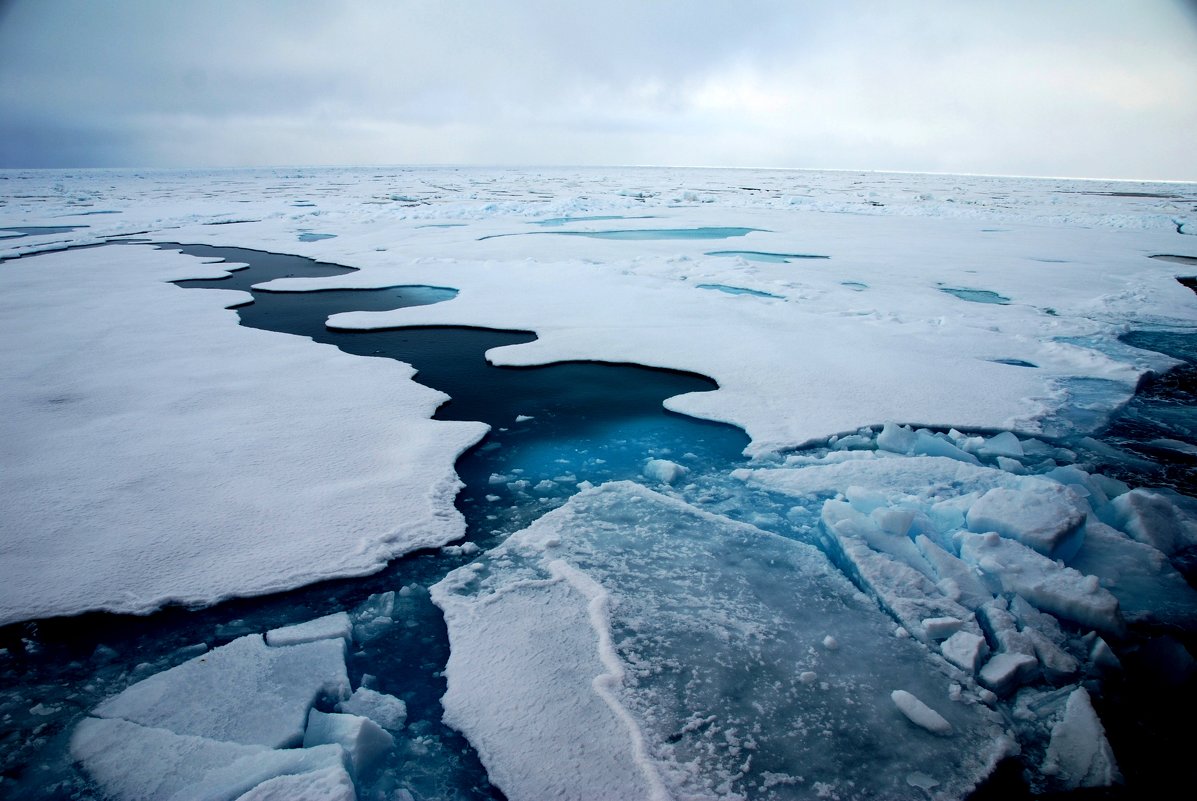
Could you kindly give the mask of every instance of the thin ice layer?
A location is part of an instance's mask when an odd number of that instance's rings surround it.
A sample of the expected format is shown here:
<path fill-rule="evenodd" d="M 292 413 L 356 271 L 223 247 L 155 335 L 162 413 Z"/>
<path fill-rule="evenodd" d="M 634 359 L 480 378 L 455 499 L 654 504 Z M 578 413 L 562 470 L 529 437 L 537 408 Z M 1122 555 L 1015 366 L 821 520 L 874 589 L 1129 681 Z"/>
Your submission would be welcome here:
<path fill-rule="evenodd" d="M 194 604 L 288 589 L 321 579 L 372 573 L 393 557 L 418 547 L 439 546 L 461 535 L 464 525 L 452 502 L 459 485 L 453 460 L 483 433 L 482 425 L 428 420 L 444 396 L 411 381 L 411 368 L 390 360 L 357 358 L 305 339 L 241 327 L 226 305 L 247 300 L 246 294 L 180 290 L 165 281 L 222 273 L 194 258 L 144 247 L 112 247 L 51 254 L 4 264 L 0 277 L 0 417 L 0 527 L 6 534 L 0 569 L 0 623 L 98 609 L 143 614 L 171 601 Z"/>
<path fill-rule="evenodd" d="M 496 783 L 512 800 L 541 798 L 543 765 L 555 766 L 554 786 L 567 798 L 626 797 L 628 777 L 634 777 L 642 798 L 658 781 L 671 796 L 739 793 L 754 798 L 858 797 L 923 798 L 906 776 L 931 771 L 943 798 L 963 797 L 1010 745 L 986 708 L 949 700 L 949 679 L 935 667 L 921 644 L 893 636 L 893 624 L 816 550 L 622 482 L 581 493 L 472 565 L 455 571 L 433 589 L 433 598 L 445 612 L 451 644 L 445 705 L 448 719 L 472 740 Z M 939 736 L 909 722 L 891 698 L 896 689 L 915 695 L 951 725 L 952 736 Z M 597 739 L 608 756 L 599 768 L 578 759 L 579 749 Z"/>

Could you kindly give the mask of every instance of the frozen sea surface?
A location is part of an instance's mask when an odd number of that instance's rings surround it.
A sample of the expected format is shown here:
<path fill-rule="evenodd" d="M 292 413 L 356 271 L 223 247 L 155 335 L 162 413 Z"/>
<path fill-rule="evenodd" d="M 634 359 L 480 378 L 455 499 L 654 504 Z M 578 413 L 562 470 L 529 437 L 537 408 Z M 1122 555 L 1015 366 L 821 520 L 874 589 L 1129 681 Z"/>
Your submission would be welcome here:
<path fill-rule="evenodd" d="M 70 435 L 5 456 L 42 493 L 106 484 L 16 518 L 6 489 L 4 543 L 55 543 L 33 554 L 73 573 L 33 588 L 51 605 L 17 611 L 0 644 L 3 795 L 47 799 L 127 786 L 136 758 L 92 747 L 115 741 L 87 719 L 121 691 L 236 642 L 310 620 L 348 619 L 346 677 L 360 704 L 320 698 L 298 729 L 309 748 L 238 757 L 246 771 L 212 778 L 257 793 L 490 799 L 487 771 L 504 787 L 584 788 L 519 757 L 527 743 L 492 731 L 515 719 L 532 738 L 577 722 L 550 711 L 550 690 L 608 716 L 596 761 L 645 791 L 788 797 L 962 797 L 1012 737 L 1022 752 L 982 786 L 979 797 L 1011 798 L 1116 782 L 1108 797 L 1142 797 L 1193 779 L 1171 722 L 1194 713 L 1192 552 L 1196 539 L 1190 344 L 1197 314 L 1192 277 L 1192 186 L 943 176 L 700 170 L 469 170 L 365 169 L 198 172 L 11 173 L 0 228 L 73 228 L 0 239 L 4 257 L 132 239 L 182 243 L 198 260 L 146 248 L 106 247 L 0 264 L 11 308 L 12 394 L 56 384 L 34 416 L 5 413 L 28 443 L 47 442 L 64 418 L 84 432 L 121 431 L 102 445 Z M 394 559 L 377 553 L 372 575 L 314 584 L 336 561 L 273 543 L 271 558 L 279 593 L 135 618 L 101 614 L 49 619 L 37 616 L 130 604 L 95 593 L 109 572 L 94 569 L 115 538 L 89 527 L 83 559 L 69 509 L 119 510 L 130 527 L 187 516 L 253 531 L 322 524 L 278 487 L 380 503 L 377 518 L 356 502 L 327 504 L 366 539 L 400 533 L 391 556 L 410 547 L 407 511 L 425 504 L 467 540 Z M 259 592 L 191 527 L 159 523 L 158 543 L 185 575 L 221 574 L 224 585 L 198 581 L 192 601 Z M 157 779 L 177 788 L 231 755 L 220 736 L 131 731 L 123 743 L 196 759 L 176 762 Z M 455 467 L 466 488 L 454 498 L 393 431 L 470 420 L 490 427 L 475 449 L 435 437 L 427 458 Z M 496 694 L 497 702 L 532 694 L 543 713 L 497 722 L 470 700 L 516 665 L 539 665 L 542 680 Z M 779 564 L 808 583 L 807 597 L 840 599 L 839 632 L 816 637 L 773 575 Z M 239 680 L 193 700 L 217 711 L 270 708 Z M 504 602 L 557 614 L 497 615 L 458 581 L 472 573 Z M 904 684 L 885 689 L 856 644 L 891 655 Z M 727 259 L 692 232 L 738 230 L 749 250 Z M 354 413 L 330 416 L 326 399 L 286 406 L 314 392 L 350 391 Z M 389 720 L 390 753 L 375 755 L 362 709 Z M 394 478 L 396 463 L 414 483 L 393 493 L 376 493 L 354 475 Z M 81 403 L 50 402 L 104 392 L 111 412 L 87 425 Z M 362 399 L 427 398 L 415 421 Z M 88 336 L 86 323 L 104 312 L 138 337 Z M 842 723 L 819 743 L 778 719 Z M 878 766 L 865 780 L 841 751 L 849 741 L 874 743 L 860 762 Z M 195 420 L 187 437 L 146 436 L 173 415 Z M 238 294 L 171 288 L 164 281 L 198 276 Z M 449 607 L 482 610 L 476 620 L 448 614 L 454 645 L 427 588 Z M 297 453 L 282 459 L 259 446 L 284 428 Z M 323 365 L 342 359 L 360 364 L 362 383 L 349 384 Z M 984 719 L 1000 721 L 987 750 L 966 746 Z M 750 259 L 745 253 L 826 255 L 797 265 Z M 962 302 L 940 288 L 965 288 L 1009 303 Z M 749 289 L 775 299 L 692 291 L 700 284 Z M 293 360 L 270 359 L 263 336 L 296 351 Z M 70 264 L 107 264 L 111 273 L 66 275 Z M 196 380 L 206 362 L 221 362 L 221 380 Z M 520 638 L 533 624 L 553 626 L 554 638 Z M 501 642 L 506 661 L 469 659 Z M 284 637 L 344 629 L 319 621 Z M 146 612 L 168 596 L 149 592 L 136 600 Z M 593 227 L 617 219 L 632 239 Z M 359 428 L 358 439 L 345 439 L 330 419 Z M 301 265 L 268 251 L 320 257 Z M 203 264 L 224 255 L 256 266 Z M 808 666 L 785 660 L 805 643 Z M 792 770 L 797 754 L 821 772 Z M 37 539 L 51 525 L 72 536 Z M 671 519 L 692 536 L 671 540 Z M 257 418 L 247 396 L 267 401 Z"/>

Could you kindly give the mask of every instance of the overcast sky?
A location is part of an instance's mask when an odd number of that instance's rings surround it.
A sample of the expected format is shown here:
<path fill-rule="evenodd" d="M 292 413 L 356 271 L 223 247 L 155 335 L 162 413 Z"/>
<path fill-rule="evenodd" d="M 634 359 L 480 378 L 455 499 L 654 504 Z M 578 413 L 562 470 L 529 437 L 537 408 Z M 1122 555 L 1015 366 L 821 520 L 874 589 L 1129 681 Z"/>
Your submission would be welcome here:
<path fill-rule="evenodd" d="M 344 164 L 630 164 L 793 167 L 1197 180 L 1197 10 L 1186 0 L 910 0 L 904 2 L 708 0 L 391 0 L 375 2 L 280 0 L 0 0 L 0 167 L 138 166 L 143 167 Z"/>

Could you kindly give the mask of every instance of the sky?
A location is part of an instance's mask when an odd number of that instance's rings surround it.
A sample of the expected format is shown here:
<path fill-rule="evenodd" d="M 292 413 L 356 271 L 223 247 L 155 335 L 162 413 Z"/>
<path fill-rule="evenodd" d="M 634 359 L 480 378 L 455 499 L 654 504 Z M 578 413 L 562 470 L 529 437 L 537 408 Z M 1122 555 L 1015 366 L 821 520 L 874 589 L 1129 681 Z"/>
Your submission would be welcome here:
<path fill-rule="evenodd" d="M 902 2 L 767 0 L 322 0 L 0 0 L 0 167 L 199 167 L 350 164 L 637 165 L 817 168 L 1197 181 L 1197 0 L 906 0 Z"/>

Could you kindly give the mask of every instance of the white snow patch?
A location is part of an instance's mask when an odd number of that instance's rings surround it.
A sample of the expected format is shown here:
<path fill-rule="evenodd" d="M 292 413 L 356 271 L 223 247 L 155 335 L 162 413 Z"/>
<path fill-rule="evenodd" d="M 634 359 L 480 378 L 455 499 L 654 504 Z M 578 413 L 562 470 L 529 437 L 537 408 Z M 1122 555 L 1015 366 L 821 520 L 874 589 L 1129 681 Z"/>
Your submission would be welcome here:
<path fill-rule="evenodd" d="M 464 523 L 452 504 L 460 483 L 452 469 L 455 458 L 484 434 L 484 425 L 429 420 L 443 395 L 413 382 L 411 368 L 389 360 L 361 359 L 305 339 L 243 327 L 225 306 L 248 298 L 245 293 L 177 288 L 165 281 L 222 273 L 190 257 L 137 245 L 53 253 L 5 264 L 0 276 L 0 405 L 0 527 L 6 531 L 6 553 L 0 564 L 0 623 L 100 609 L 144 614 L 166 603 L 207 604 L 232 596 L 281 591 L 317 580 L 374 573 L 393 557 L 419 547 L 439 546 L 463 534 Z"/>

